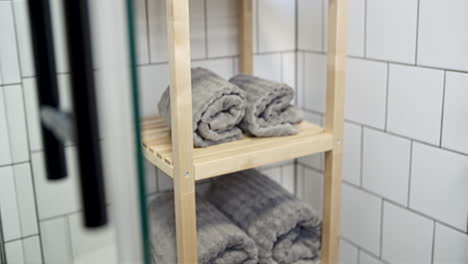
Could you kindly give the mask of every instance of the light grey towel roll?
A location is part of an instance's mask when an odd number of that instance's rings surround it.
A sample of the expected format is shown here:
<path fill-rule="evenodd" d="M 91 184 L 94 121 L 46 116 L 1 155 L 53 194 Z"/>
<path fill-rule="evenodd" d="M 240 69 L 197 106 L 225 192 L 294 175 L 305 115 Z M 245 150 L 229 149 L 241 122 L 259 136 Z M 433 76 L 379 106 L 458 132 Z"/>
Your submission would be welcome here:
<path fill-rule="evenodd" d="M 209 70 L 202 68 L 194 68 L 191 73 L 192 77 L 192 109 L 194 146 L 201 147 L 237 140 L 242 138 L 243 134 L 238 125 L 244 117 L 246 106 L 246 102 L 245 93 L 235 85 L 222 78 Z M 170 89 L 168 87 L 163 94 L 158 105 L 159 114 L 167 123 L 170 127 Z"/>
<path fill-rule="evenodd" d="M 308 205 L 296 198 L 276 183 L 256 170 L 251 170 L 226 175 L 216 178 L 207 195 L 208 200 L 242 229 L 255 241 L 258 247 L 260 263 L 297 264 L 315 263 L 320 254 L 321 240 L 321 221 L 316 212 Z"/>
<path fill-rule="evenodd" d="M 281 136 L 291 135 L 298 133 L 298 128 L 294 125 L 303 120 L 303 112 L 290 104 L 295 95 L 294 90 L 286 84 L 263 79 L 253 76 L 240 74 L 230 79 L 230 81 L 246 92 L 247 100 L 248 103 L 245 116 L 241 124 L 241 128 L 246 132 L 258 137 Z"/>
<path fill-rule="evenodd" d="M 197 219 L 198 259 L 200 264 L 251 264 L 258 263 L 258 251 L 254 241 L 211 204 L 199 196 L 197 196 Z M 154 260 L 156 264 L 177 264 L 174 203 L 172 192 L 166 192 L 158 195 L 150 205 L 150 226 Z"/>

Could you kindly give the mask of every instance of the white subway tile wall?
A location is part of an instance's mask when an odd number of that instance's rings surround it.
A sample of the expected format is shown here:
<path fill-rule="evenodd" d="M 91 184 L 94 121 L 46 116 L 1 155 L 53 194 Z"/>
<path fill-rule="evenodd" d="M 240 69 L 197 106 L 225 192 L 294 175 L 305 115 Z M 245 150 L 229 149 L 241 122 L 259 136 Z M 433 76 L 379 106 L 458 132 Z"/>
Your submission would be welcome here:
<path fill-rule="evenodd" d="M 463 0 L 350 0 L 346 112 L 343 175 L 342 242 L 340 263 L 344 264 L 467 263 L 468 180 L 467 106 L 468 58 L 467 2 Z M 25 0 L 0 0 L 0 122 L 0 206 L 7 259 L 14 263 L 73 263 L 94 249 L 113 240 L 109 230 L 92 236 L 80 228 L 80 206 L 73 159 L 69 160 L 70 177 L 65 181 L 51 184 L 45 181 L 38 109 L 27 12 Z M 297 89 L 297 105 L 304 108 L 306 119 L 323 125 L 325 108 L 327 31 L 327 0 L 254 0 L 254 33 L 255 73 L 259 76 L 285 82 Z M 227 79 L 237 72 L 238 0 L 190 0 L 191 37 L 193 65 L 211 68 Z M 141 104 L 142 116 L 157 114 L 157 102 L 168 83 L 167 42 L 164 0 L 135 0 Z M 261 168 L 264 172 L 321 212 L 324 155 L 312 155 L 298 160 Z M 52 8 L 59 78 L 61 86 L 62 108 L 69 109 L 68 72 L 62 10 L 63 0 L 53 0 Z M 172 180 L 150 165 L 146 164 L 148 195 L 172 188 Z M 67 155 L 73 157 L 74 147 L 67 147 Z"/>
<path fill-rule="evenodd" d="M 12 5 L 11 1 L 2 1 L 0 4 L 0 41 L 1 45 L 0 54 L 0 74 L 1 84 L 15 84 L 20 83 L 20 71 L 18 58 L 17 41 L 15 31 L 15 24 Z"/>
<path fill-rule="evenodd" d="M 34 192 L 34 188 L 33 181 L 31 173 L 31 167 L 29 163 L 22 163 L 13 166 L 18 207 L 18 211 L 20 219 L 21 227 L 21 235 L 24 237 L 33 235 L 38 234 L 38 230 L 37 215 Z"/>
<path fill-rule="evenodd" d="M 354 246 L 348 242 L 344 240 L 340 240 L 340 258 L 339 263 L 342 264 L 358 264 L 358 258 L 359 252 L 358 248 Z"/>
<path fill-rule="evenodd" d="M 368 254 L 364 251 L 360 251 L 359 256 L 359 264 L 384 264 L 383 262 L 378 260 L 379 259 Z"/>
<path fill-rule="evenodd" d="M 347 95 L 345 101 L 345 118 L 351 120 L 365 124 L 374 127 L 383 129 L 385 125 L 385 104 L 387 92 L 386 86 L 387 82 L 387 64 L 384 63 L 352 58 L 348 60 L 346 80 Z"/>
<path fill-rule="evenodd" d="M 407 205 L 409 179 L 410 157 L 411 141 L 394 136 L 381 132 L 365 128 L 363 132 L 362 182 L 362 186 L 367 189 L 384 197 L 403 205 Z"/>
<path fill-rule="evenodd" d="M 417 32 L 418 0 L 394 0 L 390 1 L 374 0 L 367 0 L 366 47 L 366 53 L 368 57 L 378 59 L 406 63 L 414 63 L 415 61 Z"/>
<path fill-rule="evenodd" d="M 467 236 L 448 227 L 444 225 L 440 224 L 436 224 L 435 233 L 434 255 L 433 260 L 433 264 L 458 263 L 467 263 L 468 259 L 468 251 L 466 250 L 468 247 L 468 238 Z"/>
<path fill-rule="evenodd" d="M 258 0 L 258 31 L 257 33 L 260 52 L 271 52 L 289 50 L 295 50 L 295 16 L 296 6 L 289 1 L 279 0 Z"/>
<path fill-rule="evenodd" d="M 48 220 L 41 221 L 40 225 L 41 235 L 41 242 L 43 251 L 43 255 L 44 263 L 50 264 L 54 264 L 73 263 L 71 239 L 69 237 L 69 228 L 68 219 L 65 217 L 59 217 Z"/>
<path fill-rule="evenodd" d="M 22 240 L 23 244 L 23 249 L 24 263 L 27 264 L 31 263 L 32 264 L 41 264 L 43 263 L 39 236 L 31 236 Z"/>
<path fill-rule="evenodd" d="M 342 207 L 341 212 L 342 216 L 341 227 L 341 233 L 343 237 L 353 242 L 363 248 L 377 255 L 380 249 L 382 201 L 378 198 L 347 184 L 343 184 L 342 189 Z"/>
<path fill-rule="evenodd" d="M 6 241 L 17 239 L 21 237 L 21 227 L 19 219 L 19 210 L 17 200 L 17 196 L 15 188 L 14 176 L 13 169 L 10 165 L 6 167 L 0 167 L 0 208 L 2 216 L 2 221 L 3 239 Z"/>
<path fill-rule="evenodd" d="M 327 80 L 326 69 L 327 58 L 325 54 L 307 53 L 303 53 L 299 53 L 300 57 L 298 65 L 299 69 L 298 78 L 298 87 L 303 90 L 299 93 L 304 95 L 296 101 L 301 102 L 305 109 L 320 113 L 325 113 L 326 84 Z"/>
<path fill-rule="evenodd" d="M 324 10 L 324 0 L 316 0 L 312 1 L 308 0 L 298 0 L 298 20 L 297 24 L 298 36 L 297 35 L 298 41 L 297 45 L 299 50 L 304 50 L 323 51 L 324 49 L 324 15 L 323 8 Z"/>
<path fill-rule="evenodd" d="M 347 46 L 348 54 L 354 56 L 364 56 L 365 50 L 365 32 L 366 10 L 365 6 L 366 4 L 366 0 L 352 0 L 352 2 L 349 6 L 348 21 L 348 41 Z"/>
<path fill-rule="evenodd" d="M 443 147 L 468 154 L 468 140 L 466 140 L 466 136 L 468 133 L 468 122 L 466 122 L 466 118 L 468 115 L 468 105 L 466 100 L 468 97 L 468 74 L 466 74 L 455 72 L 447 72 L 446 76 L 445 91 L 443 114 L 442 140 L 441 143 Z"/>
<path fill-rule="evenodd" d="M 362 127 L 354 124 L 349 123 L 345 123 L 344 130 L 343 165 L 343 174 L 342 176 L 344 180 L 357 186 L 359 186 L 361 182 L 361 146 L 363 141 L 362 138 Z"/>
<path fill-rule="evenodd" d="M 467 233 L 468 215 L 467 177 L 468 173 L 468 110 L 466 102 L 468 95 L 468 32 L 467 22 L 468 2 L 464 0 L 439 1 L 435 0 L 349 0 L 348 55 L 345 116 L 346 120 L 343 166 L 342 236 L 346 242 L 342 246 L 340 262 L 353 264 L 468 263 L 468 237 Z M 311 66 L 319 56 L 325 57 L 326 13 L 327 0 L 299 1 L 297 68 L 299 103 L 305 110 L 323 118 L 326 79 L 316 77 L 323 68 Z M 298 167 L 323 169 L 323 161 L 309 157 L 298 161 Z M 358 250 L 358 260 L 354 259 L 353 251 Z M 298 173 L 297 181 L 302 182 Z"/>
<path fill-rule="evenodd" d="M 397 65 L 391 65 L 389 71 L 388 100 L 388 122 L 387 127 L 389 131 L 436 145 L 438 145 L 440 141 L 441 120 L 443 99 L 444 71 L 409 66 Z"/>
<path fill-rule="evenodd" d="M 431 220 L 397 206 L 390 203 L 384 202 L 382 230 L 382 258 L 392 263 L 406 263 L 431 264 L 431 255 L 434 225 L 434 221 Z"/>
<path fill-rule="evenodd" d="M 468 201 L 467 197 L 468 179 L 467 175 L 468 161 L 468 157 L 463 155 L 421 144 L 415 143 L 412 158 L 412 172 L 410 198 L 410 207 L 424 214 L 428 215 L 460 230 L 467 231 L 467 223 Z"/>
<path fill-rule="evenodd" d="M 29 16 L 27 12 L 27 7 L 26 0 L 12 0 L 16 25 L 17 39 L 18 50 L 20 62 L 21 76 L 24 77 L 30 77 L 34 75 L 34 65 L 32 59 L 32 52 L 30 31 Z"/>
<path fill-rule="evenodd" d="M 12 85 L 3 87 L 4 98 L 6 109 L 6 114 L 8 123 L 10 144 L 10 149 L 13 163 L 25 162 L 29 160 L 28 139 L 27 140 L 26 118 L 25 114 L 22 87 L 21 85 Z"/>
<path fill-rule="evenodd" d="M 417 63 L 421 65 L 464 71 L 468 71 L 468 51 L 466 48 L 468 44 L 468 16 L 466 15 L 468 11 L 468 2 L 464 0 L 447 0 L 443 1 L 433 0 L 420 1 L 419 14 L 418 47 L 418 58 Z"/>
<path fill-rule="evenodd" d="M 7 263 L 24 263 L 24 261 L 23 242 L 20 240 L 16 240 L 14 241 L 5 243 L 5 247 L 6 259 Z"/>

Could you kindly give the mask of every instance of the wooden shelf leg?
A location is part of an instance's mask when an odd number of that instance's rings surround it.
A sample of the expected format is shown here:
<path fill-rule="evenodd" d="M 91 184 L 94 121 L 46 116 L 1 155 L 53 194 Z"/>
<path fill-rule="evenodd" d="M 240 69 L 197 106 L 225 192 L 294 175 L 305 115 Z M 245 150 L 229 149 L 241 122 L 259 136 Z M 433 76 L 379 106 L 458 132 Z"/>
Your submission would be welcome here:
<path fill-rule="evenodd" d="M 240 15 L 239 26 L 240 24 L 239 33 L 239 50 L 240 54 L 239 59 L 239 72 L 246 74 L 253 74 L 253 0 L 240 0 Z"/>
<path fill-rule="evenodd" d="M 328 55 L 327 78 L 327 102 L 325 130 L 334 135 L 333 149 L 325 154 L 324 187 L 324 201 L 322 235 L 322 247 L 321 264 L 338 264 L 339 254 L 340 218 L 342 158 L 344 117 L 344 95 L 346 60 L 347 23 L 348 7 L 348 0 L 329 0 L 328 20 Z"/>
<path fill-rule="evenodd" d="M 190 37 L 189 12 L 189 0 L 166 0 L 167 14 L 168 40 L 168 49 L 170 80 L 171 110 L 171 127 L 173 154 L 173 168 L 174 190 L 176 225 L 177 247 L 177 263 L 197 264 L 197 258 L 196 210 L 195 201 L 195 177 L 193 167 L 193 144 L 192 121 L 191 74 Z"/>

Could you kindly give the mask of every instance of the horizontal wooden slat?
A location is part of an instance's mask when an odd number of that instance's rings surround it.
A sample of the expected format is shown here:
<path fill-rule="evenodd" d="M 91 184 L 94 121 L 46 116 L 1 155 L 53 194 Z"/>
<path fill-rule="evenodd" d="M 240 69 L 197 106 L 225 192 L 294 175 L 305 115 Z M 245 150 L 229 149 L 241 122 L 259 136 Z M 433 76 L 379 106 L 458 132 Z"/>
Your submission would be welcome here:
<path fill-rule="evenodd" d="M 209 178 L 232 172 L 253 168 L 300 157 L 330 150 L 332 146 L 332 135 L 324 133 L 318 135 L 300 138 L 300 139 L 285 141 L 273 144 L 269 143 L 255 144 L 241 150 L 235 150 L 226 152 L 222 155 L 212 156 L 208 156 L 197 160 L 195 156 L 195 174 L 198 180 Z"/>
<path fill-rule="evenodd" d="M 194 167 L 196 180 L 199 180 L 241 170 L 247 169 L 272 163 L 292 159 L 311 154 L 330 150 L 332 145 L 332 135 L 324 133 L 324 129 L 319 126 L 307 122 L 303 122 L 298 125 L 299 133 L 296 135 L 281 137 L 269 137 L 265 138 L 247 137 L 237 141 L 212 146 L 205 148 L 195 148 L 193 152 L 194 156 Z M 162 119 L 158 118 L 149 118 L 144 120 L 142 125 L 143 143 L 145 150 L 145 157 L 156 166 L 161 168 L 164 172 L 172 177 L 172 148 L 170 130 L 166 127 L 161 125 Z"/>

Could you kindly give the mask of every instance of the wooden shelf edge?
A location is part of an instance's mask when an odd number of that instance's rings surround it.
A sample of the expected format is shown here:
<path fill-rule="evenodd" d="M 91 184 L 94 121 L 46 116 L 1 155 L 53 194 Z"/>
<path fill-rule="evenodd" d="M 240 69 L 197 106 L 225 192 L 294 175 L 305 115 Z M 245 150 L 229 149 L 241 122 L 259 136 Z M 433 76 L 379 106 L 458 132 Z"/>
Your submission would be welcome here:
<path fill-rule="evenodd" d="M 275 146 L 270 146 L 263 148 L 258 148 L 258 145 L 247 147 L 242 152 L 237 149 L 232 149 L 231 152 L 223 153 L 221 157 L 214 158 L 210 156 L 204 156 L 194 160 L 194 173 L 196 181 L 214 177 L 247 169 L 249 169 L 274 163 L 293 159 L 317 153 L 329 151 L 333 148 L 333 134 L 323 132 L 315 135 L 305 135 L 294 140 L 288 140 L 285 136 L 277 139 L 280 142 L 287 140 L 287 144 L 279 144 Z M 151 152 L 149 148 L 144 147 L 144 155 L 147 160 L 160 169 L 169 176 L 173 178 L 173 166 Z"/>
<path fill-rule="evenodd" d="M 225 174 L 253 168 L 279 162 L 284 161 L 331 150 L 333 145 L 333 135 L 328 133 L 322 133 L 320 134 L 301 139 L 286 145 L 279 145 L 275 147 L 271 147 L 266 149 L 259 149 L 255 151 L 247 151 L 244 153 L 238 153 L 220 159 L 216 159 L 201 161 L 195 161 L 195 171 L 196 181 L 218 176 Z"/>

